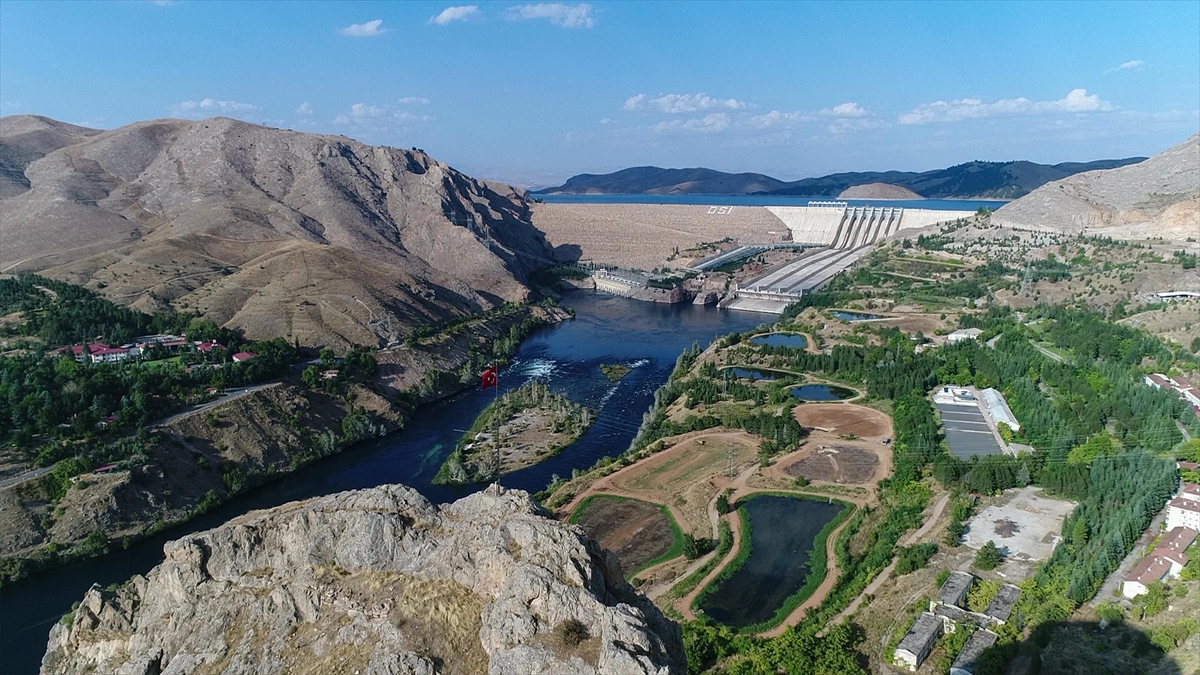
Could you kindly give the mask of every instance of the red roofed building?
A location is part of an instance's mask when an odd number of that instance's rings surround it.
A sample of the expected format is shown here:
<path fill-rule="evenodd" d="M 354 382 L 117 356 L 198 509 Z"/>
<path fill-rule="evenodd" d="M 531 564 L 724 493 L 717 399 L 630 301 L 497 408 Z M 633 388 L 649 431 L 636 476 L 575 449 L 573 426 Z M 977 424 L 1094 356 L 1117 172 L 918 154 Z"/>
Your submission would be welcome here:
<path fill-rule="evenodd" d="M 1172 388 L 1170 382 L 1165 375 L 1159 374 L 1149 374 L 1144 377 L 1144 380 L 1147 385 L 1162 389 L 1170 390 Z"/>
<path fill-rule="evenodd" d="M 104 347 L 93 351 L 90 354 L 92 363 L 107 362 L 116 362 L 123 361 L 131 355 L 131 349 L 123 347 Z"/>
<path fill-rule="evenodd" d="M 242 362 L 247 361 L 256 357 L 257 355 L 255 352 L 241 352 L 235 353 L 232 357 L 233 362 L 238 363 Z"/>
<path fill-rule="evenodd" d="M 1125 597 L 1132 598 L 1147 592 L 1149 586 L 1170 576 L 1177 577 L 1189 560 L 1186 550 L 1197 538 L 1197 531 L 1191 528 L 1175 527 L 1162 537 L 1152 552 L 1136 565 L 1126 577 L 1122 587 Z"/>
<path fill-rule="evenodd" d="M 224 350 L 228 349 L 224 345 L 213 340 L 206 342 L 196 342 L 196 350 L 203 353 L 210 353 L 215 349 Z"/>

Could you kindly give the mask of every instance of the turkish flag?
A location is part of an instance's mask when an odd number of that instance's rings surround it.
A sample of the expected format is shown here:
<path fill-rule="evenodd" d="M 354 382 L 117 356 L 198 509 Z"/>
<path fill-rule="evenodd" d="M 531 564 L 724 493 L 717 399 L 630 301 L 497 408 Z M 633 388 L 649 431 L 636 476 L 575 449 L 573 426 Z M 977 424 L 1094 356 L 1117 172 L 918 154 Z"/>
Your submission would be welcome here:
<path fill-rule="evenodd" d="M 492 366 L 482 374 L 481 383 L 482 389 L 486 389 L 498 385 L 498 372 L 496 367 Z"/>

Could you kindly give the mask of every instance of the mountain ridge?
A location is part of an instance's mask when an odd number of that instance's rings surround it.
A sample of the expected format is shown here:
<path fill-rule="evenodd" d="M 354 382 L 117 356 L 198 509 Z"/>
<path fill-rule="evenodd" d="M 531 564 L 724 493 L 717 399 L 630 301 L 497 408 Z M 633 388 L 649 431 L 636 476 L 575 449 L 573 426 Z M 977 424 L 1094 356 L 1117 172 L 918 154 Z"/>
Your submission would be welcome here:
<path fill-rule="evenodd" d="M 1002 162 L 973 161 L 946 168 L 922 172 L 887 171 L 881 172 L 845 172 L 791 181 L 784 181 L 756 173 L 727 173 L 705 168 L 665 169 L 651 166 L 630 168 L 608 174 L 578 174 L 559 186 L 534 190 L 532 194 L 695 194 L 835 197 L 847 189 L 862 185 L 881 183 L 911 190 L 924 198 L 977 198 L 1010 199 L 1019 197 L 1048 182 L 1086 171 L 1123 166 L 1143 161 L 1145 156 L 1084 162 L 1069 162 L 1047 165 L 1021 160 Z M 700 186 L 743 185 L 743 189 L 710 191 L 696 188 Z M 674 180 L 688 176 L 703 176 L 702 180 Z M 756 189 L 757 185 L 775 185 L 767 189 Z"/>
<path fill-rule="evenodd" d="M 529 297 L 528 276 L 554 253 L 531 221 L 528 195 L 522 189 L 469 177 L 419 151 L 370 146 L 345 137 L 281 130 L 219 117 L 196 121 L 165 119 L 145 121 L 106 131 L 89 130 L 30 115 L 0 118 L 0 158 L 5 158 L 2 207 L 0 272 L 34 271 L 92 288 L 115 301 L 148 311 L 170 306 L 200 314 L 255 338 L 290 336 L 312 345 L 386 344 L 401 338 L 408 329 L 465 316 Z"/>

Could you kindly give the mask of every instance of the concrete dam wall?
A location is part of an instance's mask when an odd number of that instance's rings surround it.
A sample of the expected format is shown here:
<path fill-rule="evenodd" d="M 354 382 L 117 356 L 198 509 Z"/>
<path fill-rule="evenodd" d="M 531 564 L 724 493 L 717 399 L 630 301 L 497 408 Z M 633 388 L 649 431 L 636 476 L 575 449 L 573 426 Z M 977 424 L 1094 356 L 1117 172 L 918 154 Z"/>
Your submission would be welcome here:
<path fill-rule="evenodd" d="M 850 207 L 846 202 L 810 202 L 809 206 L 770 206 L 766 208 L 789 228 L 794 242 L 843 249 L 850 249 L 868 245 L 906 229 L 917 229 L 966 217 L 969 213 L 958 211 L 866 206 Z"/>

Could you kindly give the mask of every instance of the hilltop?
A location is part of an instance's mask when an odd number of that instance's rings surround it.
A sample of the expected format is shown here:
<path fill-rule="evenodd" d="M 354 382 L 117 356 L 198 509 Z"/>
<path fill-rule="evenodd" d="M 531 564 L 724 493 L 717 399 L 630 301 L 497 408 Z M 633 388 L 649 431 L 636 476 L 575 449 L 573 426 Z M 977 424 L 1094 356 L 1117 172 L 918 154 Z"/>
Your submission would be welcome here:
<path fill-rule="evenodd" d="M 663 169 L 656 167 L 637 167 L 603 175 L 583 174 L 572 177 L 562 185 L 537 191 L 541 194 L 718 194 L 722 195 L 755 194 L 787 196 L 837 196 L 852 187 L 880 183 L 910 190 L 921 198 L 976 198 L 1009 199 L 1017 198 L 1046 183 L 1081 172 L 1135 164 L 1146 158 L 1134 157 L 1081 163 L 1074 162 L 1046 165 L 1026 161 L 988 162 L 976 161 L 927 172 L 906 172 L 900 171 L 839 173 L 787 182 L 756 173 L 729 174 L 709 169 Z"/>
<path fill-rule="evenodd" d="M 1178 240 L 1200 237 L 1200 133 L 1164 152 L 1136 165 L 1083 173 L 1050 183 L 1003 207 L 992 218 L 999 225 L 1017 228 L 1124 239 L 1160 238 Z"/>
<path fill-rule="evenodd" d="M 580 174 L 570 178 L 563 185 L 535 191 L 544 194 L 747 194 L 777 190 L 787 183 L 759 173 L 739 173 L 733 174 L 705 168 L 667 169 L 651 166 L 629 168 L 607 174 Z"/>
<path fill-rule="evenodd" d="M 212 530 L 189 535 L 165 545 L 166 561 L 117 590 L 89 589 L 78 608 L 53 627 L 41 673 L 130 672 L 329 673 L 553 673 L 645 675 L 681 675 L 687 670 L 680 628 L 626 582 L 616 556 L 582 534 L 578 528 L 553 521 L 526 492 L 492 489 L 437 507 L 409 487 L 387 486 L 337 494 L 246 514 Z"/>
<path fill-rule="evenodd" d="M 513 187 L 470 178 L 420 151 L 371 146 L 340 136 L 300 133 L 220 118 L 195 121 L 169 119 L 141 122 L 109 131 L 86 129 L 38 117 L 14 116 L 0 119 L 0 159 L 2 163 L 0 272 L 34 271 L 91 288 L 120 303 L 149 311 L 166 306 L 199 313 L 252 338 L 291 336 L 306 344 L 339 346 L 393 342 L 412 328 L 469 315 L 528 297 L 527 279 L 553 252 L 531 222 L 527 194 Z"/>

